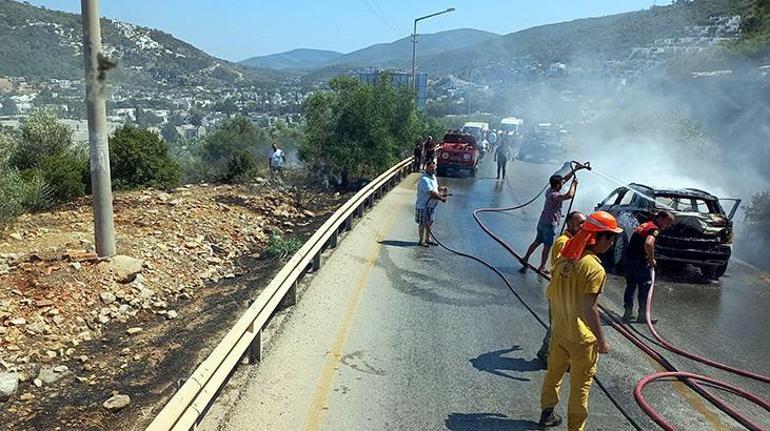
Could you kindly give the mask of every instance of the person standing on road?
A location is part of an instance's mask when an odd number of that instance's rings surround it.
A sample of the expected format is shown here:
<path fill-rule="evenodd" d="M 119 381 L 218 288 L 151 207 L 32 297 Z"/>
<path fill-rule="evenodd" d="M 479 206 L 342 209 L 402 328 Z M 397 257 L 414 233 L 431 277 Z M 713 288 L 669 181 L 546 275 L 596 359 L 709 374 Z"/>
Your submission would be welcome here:
<path fill-rule="evenodd" d="M 541 416 L 538 424 L 547 428 L 561 425 L 562 419 L 554 410 L 559 401 L 560 388 L 565 372 L 570 369 L 570 389 L 568 405 L 568 431 L 584 431 L 588 412 L 588 402 L 591 384 L 597 368 L 598 354 L 609 353 L 609 346 L 602 330 L 597 307 L 599 297 L 606 281 L 606 273 L 598 256 L 611 248 L 617 234 L 623 232 L 613 215 L 600 210 L 590 215 L 576 234 L 566 242 L 553 269 L 553 276 L 547 288 L 547 296 L 551 306 L 551 341 L 541 395 Z"/>
<path fill-rule="evenodd" d="M 278 147 L 277 143 L 272 143 L 272 152 L 270 157 L 268 161 L 271 175 L 271 179 L 275 179 L 276 177 L 283 178 L 283 169 L 286 159 L 284 151 Z"/>
<path fill-rule="evenodd" d="M 432 136 L 428 136 L 424 144 L 424 158 L 423 162 L 427 168 L 428 162 L 434 159 L 435 154 L 436 144 Z"/>
<path fill-rule="evenodd" d="M 423 148 L 421 139 L 418 139 L 415 144 L 413 148 L 413 159 L 414 157 L 412 172 L 419 172 L 420 168 L 422 165 L 422 154 Z"/>
<path fill-rule="evenodd" d="M 562 205 L 564 201 L 572 199 L 575 195 L 577 184 L 578 182 L 573 170 L 563 177 L 557 174 L 550 177 L 549 182 L 550 186 L 546 193 L 544 207 L 541 213 L 537 226 L 537 232 L 535 240 L 531 243 L 525 255 L 522 260 L 522 271 L 526 271 L 531 254 L 542 244 L 543 248 L 541 256 L 541 261 L 537 271 L 542 272 L 548 272 L 545 267 L 552 246 L 561 220 L 562 212 Z M 572 177 L 573 179 L 569 189 L 566 193 L 561 193 L 562 186 Z"/>
<path fill-rule="evenodd" d="M 494 159 L 497 163 L 497 175 L 496 179 L 505 179 L 506 171 L 506 165 L 510 157 L 510 153 L 508 145 L 504 140 L 499 145 L 495 151 L 494 155 Z"/>
<path fill-rule="evenodd" d="M 446 202 L 447 198 L 447 191 L 446 187 L 439 187 L 437 179 L 435 175 L 436 169 L 436 162 L 429 158 L 426 162 L 425 170 L 418 181 L 417 190 L 417 197 L 415 207 L 415 220 L 418 225 L 419 246 L 426 247 L 437 244 L 430 239 L 430 229 L 433 223 L 436 207 L 439 201 Z"/>
<path fill-rule="evenodd" d="M 652 272 L 656 266 L 655 251 L 656 240 L 661 231 L 666 230 L 675 223 L 675 216 L 669 211 L 661 210 L 649 221 L 638 226 L 632 234 L 624 255 L 624 267 L 626 282 L 626 288 L 624 294 L 624 311 L 623 320 L 629 322 L 633 320 L 634 293 L 638 289 L 638 310 L 637 323 L 644 323 L 646 319 L 646 309 L 647 299 L 652 283 Z"/>
<path fill-rule="evenodd" d="M 491 147 L 494 147 L 498 142 L 498 135 L 495 130 L 491 130 L 488 134 L 487 139 Z"/>
<path fill-rule="evenodd" d="M 564 233 L 557 238 L 552 246 L 550 259 L 552 268 L 553 268 L 564 246 L 568 241 L 571 238 L 579 232 L 583 224 L 586 220 L 586 215 L 578 211 L 574 211 L 567 215 L 566 222 L 566 227 Z M 549 346 L 551 330 L 550 326 L 551 318 L 551 307 L 549 302 L 549 326 L 544 337 L 540 348 L 536 355 L 538 359 L 545 361 L 547 358 Z"/>

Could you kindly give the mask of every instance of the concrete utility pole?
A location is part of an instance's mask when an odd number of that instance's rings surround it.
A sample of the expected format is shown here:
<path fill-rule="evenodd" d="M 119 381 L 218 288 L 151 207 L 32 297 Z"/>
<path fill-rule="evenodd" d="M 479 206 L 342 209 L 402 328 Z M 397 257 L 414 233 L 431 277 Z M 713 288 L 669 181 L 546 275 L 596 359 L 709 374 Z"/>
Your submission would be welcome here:
<path fill-rule="evenodd" d="M 412 86 L 415 91 L 417 87 L 416 80 L 416 55 L 417 33 L 416 33 L 418 21 L 433 17 L 454 11 L 455 9 L 453 6 L 443 11 L 431 14 L 421 17 L 415 19 L 414 24 L 412 38 L 413 49 L 412 56 Z"/>
<path fill-rule="evenodd" d="M 102 257 L 109 257 L 116 254 L 113 215 L 110 166 L 106 118 L 106 105 L 105 101 L 106 85 L 106 71 L 113 65 L 101 55 L 101 36 L 98 0 L 81 0 L 83 32 L 83 48 L 86 84 L 86 98 L 89 133 L 90 155 L 90 166 L 94 219 L 96 253 Z"/>

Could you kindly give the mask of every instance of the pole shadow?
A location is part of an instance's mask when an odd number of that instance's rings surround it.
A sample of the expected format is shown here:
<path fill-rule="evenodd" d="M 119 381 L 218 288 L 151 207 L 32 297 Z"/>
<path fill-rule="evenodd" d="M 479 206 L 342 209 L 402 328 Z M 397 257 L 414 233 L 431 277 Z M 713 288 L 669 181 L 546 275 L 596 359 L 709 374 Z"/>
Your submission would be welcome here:
<path fill-rule="evenodd" d="M 520 381 L 530 381 L 530 379 L 521 377 L 517 377 L 505 371 L 531 372 L 545 369 L 545 364 L 537 358 L 529 360 L 523 358 L 509 357 L 503 356 L 510 353 L 523 350 L 520 346 L 516 345 L 508 349 L 504 349 L 488 352 L 469 360 L 474 368 L 480 371 L 487 372 L 498 376 Z"/>
<path fill-rule="evenodd" d="M 411 241 L 391 240 L 381 240 L 383 241 L 378 241 L 378 243 L 386 246 L 395 247 L 415 247 L 419 244 L 415 241 Z"/>
<path fill-rule="evenodd" d="M 516 431 L 539 430 L 543 429 L 536 422 L 525 419 L 512 419 L 503 414 L 497 413 L 450 413 L 445 420 L 445 427 L 450 430 L 455 431 Z"/>

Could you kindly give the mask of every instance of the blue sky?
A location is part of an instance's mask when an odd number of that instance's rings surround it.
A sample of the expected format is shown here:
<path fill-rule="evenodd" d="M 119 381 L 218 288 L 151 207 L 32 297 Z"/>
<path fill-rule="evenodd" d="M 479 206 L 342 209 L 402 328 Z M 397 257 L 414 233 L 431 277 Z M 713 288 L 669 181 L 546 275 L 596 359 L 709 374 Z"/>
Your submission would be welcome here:
<path fill-rule="evenodd" d="M 504 34 L 539 25 L 649 8 L 654 0 L 424 0 L 417 1 L 397 0 L 319 0 L 312 1 L 283 0 L 101 0 L 101 16 L 163 30 L 217 57 L 233 61 L 239 61 L 252 56 L 269 54 L 297 48 L 314 48 L 348 52 L 377 43 L 389 42 L 410 35 L 413 19 L 452 6 L 456 8 L 455 12 L 420 22 L 417 33 L 432 33 L 455 28 L 474 28 Z M 80 2 L 75 0 L 30 0 L 31 4 L 40 5 L 52 9 L 80 12 Z"/>

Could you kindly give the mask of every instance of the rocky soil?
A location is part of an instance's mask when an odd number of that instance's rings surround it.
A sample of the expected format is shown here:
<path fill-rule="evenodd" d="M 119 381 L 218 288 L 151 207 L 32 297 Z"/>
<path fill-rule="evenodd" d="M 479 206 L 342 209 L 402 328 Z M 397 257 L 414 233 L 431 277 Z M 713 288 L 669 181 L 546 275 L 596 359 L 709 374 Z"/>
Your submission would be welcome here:
<path fill-rule="evenodd" d="M 23 216 L 14 225 L 0 229 L 0 410 L 0 429 L 124 429 L 141 428 L 218 340 L 282 263 L 261 256 L 272 235 L 308 237 L 345 198 L 335 194 L 317 194 L 297 209 L 288 193 L 279 187 L 264 183 L 247 186 L 187 186 L 171 191 L 150 190 L 117 194 L 114 201 L 119 256 L 102 260 L 94 253 L 91 205 L 88 198 L 48 212 Z"/>

